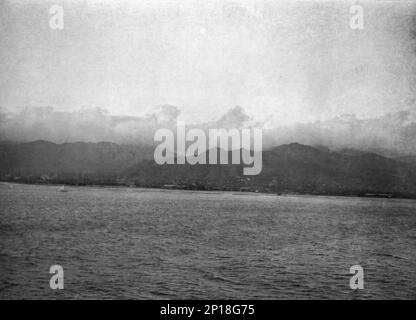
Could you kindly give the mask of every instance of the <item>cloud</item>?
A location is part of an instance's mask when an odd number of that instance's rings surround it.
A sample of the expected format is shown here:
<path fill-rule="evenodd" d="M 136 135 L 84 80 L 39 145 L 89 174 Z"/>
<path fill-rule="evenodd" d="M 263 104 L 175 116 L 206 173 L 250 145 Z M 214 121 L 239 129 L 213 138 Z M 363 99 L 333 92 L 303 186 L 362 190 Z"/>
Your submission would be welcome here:
<path fill-rule="evenodd" d="M 413 109 L 385 114 L 381 117 L 361 119 L 354 115 L 343 115 L 329 120 L 304 123 L 268 128 L 250 118 L 242 107 L 237 106 L 228 110 L 222 115 L 218 115 L 218 120 L 204 123 L 187 124 L 188 128 L 194 127 L 206 130 L 210 128 L 240 128 L 258 127 L 263 128 L 263 140 L 264 148 L 269 148 L 286 143 L 296 142 L 311 145 L 322 145 L 334 150 L 348 148 L 375 151 L 386 154 L 416 154 L 416 113 Z M 105 109 L 98 108 L 71 112 L 64 112 L 56 111 L 51 107 L 26 108 L 17 113 L 4 112 L 0 113 L 0 140 L 23 142 L 38 140 L 45 140 L 58 143 L 81 141 L 95 142 L 106 141 L 118 143 L 138 143 L 153 144 L 153 137 L 156 130 L 162 128 L 168 128 L 175 130 L 176 122 L 180 114 L 180 109 L 171 105 L 161 105 L 148 115 L 140 117 L 130 116 L 117 116 L 109 114 Z"/>
<path fill-rule="evenodd" d="M 157 123 L 171 123 L 175 122 L 180 114 L 180 110 L 175 106 L 166 104 L 158 106 L 155 112 L 151 114 L 151 117 L 153 117 Z"/>
<path fill-rule="evenodd" d="M 171 127 L 176 123 L 176 119 L 180 112 L 175 106 L 164 105 L 157 108 L 155 112 L 149 115 L 143 117 L 123 116 L 118 116 L 110 115 L 105 109 L 97 108 L 71 112 L 64 112 L 56 111 L 51 107 L 42 107 L 26 108 L 18 113 L 0 113 L 0 139 L 20 142 L 24 142 L 36 140 L 45 140 L 58 143 L 81 141 L 95 142 L 106 141 L 120 143 L 152 143 L 154 131 L 161 127 Z"/>
<path fill-rule="evenodd" d="M 374 151 L 388 155 L 395 154 L 416 154 L 416 112 L 409 110 L 389 113 L 377 118 L 358 119 L 355 115 L 346 115 L 334 118 L 329 120 L 276 128 L 264 131 L 265 146 L 272 146 L 295 141 L 301 143 L 312 145 L 322 145 L 334 150 L 349 148 L 371 151 Z"/>
<path fill-rule="evenodd" d="M 235 106 L 227 111 L 221 116 L 220 116 L 218 120 L 209 122 L 202 124 L 194 124 L 197 126 L 201 127 L 205 129 L 212 128 L 223 128 L 227 129 L 232 128 L 241 128 L 252 125 L 250 122 L 251 118 L 247 114 L 243 108 L 239 106 Z"/>

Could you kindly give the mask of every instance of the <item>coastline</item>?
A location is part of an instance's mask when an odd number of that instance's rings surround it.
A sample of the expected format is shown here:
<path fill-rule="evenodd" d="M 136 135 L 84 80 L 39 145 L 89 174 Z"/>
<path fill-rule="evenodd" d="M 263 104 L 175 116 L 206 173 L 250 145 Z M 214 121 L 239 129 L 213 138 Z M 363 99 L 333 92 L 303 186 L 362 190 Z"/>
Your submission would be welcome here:
<path fill-rule="evenodd" d="M 351 193 L 338 194 L 330 193 L 317 193 L 295 192 L 278 192 L 256 191 L 244 191 L 228 189 L 198 189 L 176 188 L 169 188 L 161 186 L 147 186 L 115 184 L 78 184 L 57 182 L 39 183 L 41 182 L 10 181 L 0 180 L 0 185 L 10 185 L 19 184 L 23 185 L 56 186 L 80 187 L 103 188 L 132 189 L 136 189 L 158 191 L 164 192 L 167 191 L 178 191 L 194 193 L 196 192 L 201 193 L 211 194 L 230 193 L 236 195 L 259 196 L 307 196 L 330 197 L 362 198 L 377 199 L 397 199 L 416 200 L 416 194 L 389 194 L 369 192 L 367 193 L 359 193 L 355 194 Z"/>

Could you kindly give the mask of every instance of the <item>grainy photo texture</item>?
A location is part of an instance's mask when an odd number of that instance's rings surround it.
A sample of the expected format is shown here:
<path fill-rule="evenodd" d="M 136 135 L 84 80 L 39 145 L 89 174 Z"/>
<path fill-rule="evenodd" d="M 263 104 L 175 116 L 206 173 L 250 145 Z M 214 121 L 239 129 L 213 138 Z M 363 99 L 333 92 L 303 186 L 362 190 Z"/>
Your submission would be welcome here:
<path fill-rule="evenodd" d="M 181 1 L 147 0 L 1 0 L 0 5 L 0 299 L 344 299 L 416 299 L 416 2 L 408 0 L 308 1 L 233 0 Z M 173 310 L 168 306 L 160 314 L 196 313 L 201 310 Z"/>

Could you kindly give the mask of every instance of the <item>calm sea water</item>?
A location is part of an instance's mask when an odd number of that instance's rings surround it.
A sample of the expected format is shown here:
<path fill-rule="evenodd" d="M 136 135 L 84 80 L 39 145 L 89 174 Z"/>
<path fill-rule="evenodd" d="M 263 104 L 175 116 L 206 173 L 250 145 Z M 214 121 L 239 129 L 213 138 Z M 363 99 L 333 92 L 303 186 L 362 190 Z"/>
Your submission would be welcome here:
<path fill-rule="evenodd" d="M 190 298 L 217 299 L 313 299 L 416 298 L 416 200 L 301 196 L 281 196 L 254 194 L 212 193 L 121 188 L 70 187 L 67 193 L 60 192 L 57 186 L 0 185 L 0 298 L 57 298 L 104 299 L 117 298 L 150 299 L 186 299 Z M 64 290 L 50 290 L 49 285 L 49 267 L 59 263 L 64 269 Z M 364 289 L 352 291 L 349 286 L 349 267 L 357 264 L 364 268 Z"/>

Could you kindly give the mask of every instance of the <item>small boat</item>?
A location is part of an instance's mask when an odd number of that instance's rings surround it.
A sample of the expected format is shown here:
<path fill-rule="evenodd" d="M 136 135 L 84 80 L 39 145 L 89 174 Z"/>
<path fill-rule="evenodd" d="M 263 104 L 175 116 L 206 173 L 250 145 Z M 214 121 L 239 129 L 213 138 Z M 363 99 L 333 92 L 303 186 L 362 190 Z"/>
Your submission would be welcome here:
<path fill-rule="evenodd" d="M 64 185 L 58 190 L 61 192 L 69 192 L 67 191 L 69 190 L 65 189 L 65 185 Z"/>

